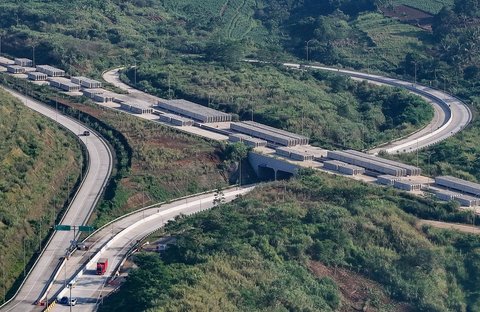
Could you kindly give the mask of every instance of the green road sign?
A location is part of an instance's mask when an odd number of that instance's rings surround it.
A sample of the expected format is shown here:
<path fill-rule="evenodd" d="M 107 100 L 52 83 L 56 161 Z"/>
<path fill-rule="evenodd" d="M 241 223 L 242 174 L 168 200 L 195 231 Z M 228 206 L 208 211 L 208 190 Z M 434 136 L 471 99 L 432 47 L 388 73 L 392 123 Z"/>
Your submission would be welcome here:
<path fill-rule="evenodd" d="M 94 231 L 94 227 L 92 226 L 80 226 L 78 227 L 79 231 L 86 232 L 90 232 Z"/>
<path fill-rule="evenodd" d="M 71 230 L 71 226 L 69 225 L 55 225 L 55 230 L 60 231 L 69 231 Z"/>

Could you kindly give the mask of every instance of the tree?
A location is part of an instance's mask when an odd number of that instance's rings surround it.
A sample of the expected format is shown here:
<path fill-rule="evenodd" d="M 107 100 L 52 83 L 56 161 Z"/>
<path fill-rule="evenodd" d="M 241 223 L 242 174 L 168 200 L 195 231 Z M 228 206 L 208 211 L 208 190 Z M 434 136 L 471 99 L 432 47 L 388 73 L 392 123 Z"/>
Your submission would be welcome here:
<path fill-rule="evenodd" d="M 247 156 L 248 152 L 248 148 L 244 143 L 240 142 L 234 142 L 236 143 L 226 145 L 224 152 L 224 156 L 226 160 L 230 160 L 236 162 L 243 160 Z"/>
<path fill-rule="evenodd" d="M 480 17 L 480 0 L 455 0 L 454 9 L 456 13 L 460 15 L 464 15 L 470 17 Z"/>
<path fill-rule="evenodd" d="M 244 55 L 245 51 L 244 43 L 240 41 L 223 39 L 218 39 L 212 41 L 208 43 L 205 50 L 207 60 L 217 61 L 226 65 L 231 65 L 241 61 Z"/>
<path fill-rule="evenodd" d="M 434 16 L 432 26 L 433 34 L 435 39 L 439 42 L 444 38 L 450 33 L 451 33 L 455 26 L 457 22 L 458 18 L 453 10 L 445 6 L 439 13 Z"/>

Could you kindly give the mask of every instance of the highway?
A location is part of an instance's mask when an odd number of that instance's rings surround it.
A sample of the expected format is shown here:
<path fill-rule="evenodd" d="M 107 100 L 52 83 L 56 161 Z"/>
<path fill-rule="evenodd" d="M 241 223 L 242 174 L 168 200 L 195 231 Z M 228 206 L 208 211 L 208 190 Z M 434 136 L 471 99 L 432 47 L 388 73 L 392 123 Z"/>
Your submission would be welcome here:
<path fill-rule="evenodd" d="M 123 69 L 123 67 L 110 70 L 103 73 L 102 78 L 107 82 L 122 90 L 127 92 L 129 96 L 142 101 L 156 105 L 159 100 L 166 100 L 155 96 L 151 95 L 140 90 L 134 88 L 122 82 L 119 77 L 119 71 Z"/>
<path fill-rule="evenodd" d="M 93 252 L 77 253 L 73 255 L 91 261 L 70 279 L 69 283 L 73 281 L 71 291 L 72 298 L 77 298 L 77 303 L 73 310 L 78 311 L 94 311 L 103 297 L 113 290 L 112 285 L 105 285 L 108 277 L 115 273 L 114 271 L 127 255 L 131 247 L 139 240 L 160 228 L 167 222 L 180 214 L 189 215 L 214 207 L 215 192 L 182 199 L 166 204 L 138 211 L 114 222 L 104 227 L 89 238 L 87 242 Z M 236 187 L 223 191 L 225 202 L 230 202 L 239 196 L 247 193 L 254 189 L 254 185 L 240 188 Z M 98 258 L 108 258 L 109 264 L 105 275 L 95 275 L 96 262 Z M 57 304 L 50 311 L 68 311 L 69 307 L 65 305 Z M 70 288 L 66 287 L 60 293 L 57 297 L 70 296 Z"/>
<path fill-rule="evenodd" d="M 458 99 L 445 92 L 418 84 L 397 79 L 354 71 L 322 66 L 303 65 L 292 63 L 283 63 L 284 66 L 298 69 L 305 68 L 328 71 L 345 75 L 352 77 L 350 78 L 365 80 L 377 84 L 382 84 L 402 88 L 427 100 L 434 107 L 434 118 L 426 127 L 408 136 L 370 150 L 369 153 L 376 154 L 382 150 L 388 153 L 410 153 L 427 147 L 440 142 L 457 133 L 470 123 L 472 119 L 472 114 L 467 105 Z M 255 62 L 255 60 L 249 60 L 249 62 Z"/>
<path fill-rule="evenodd" d="M 284 63 L 285 66 L 299 69 L 303 67 L 313 69 L 330 71 L 378 84 L 383 84 L 403 88 L 424 98 L 430 102 L 434 108 L 434 118 L 428 126 L 406 137 L 371 150 L 374 154 L 382 150 L 391 153 L 400 153 L 411 152 L 439 142 L 462 130 L 472 120 L 472 114 L 465 104 L 446 93 L 423 86 L 396 79 L 353 71 L 320 66 L 300 66 L 300 64 Z M 91 137 L 79 137 L 87 146 L 90 157 L 90 169 L 81 188 L 62 223 L 79 225 L 86 222 L 100 195 L 111 171 L 112 156 L 105 142 L 91 131 Z M 58 263 L 58 259 L 64 256 L 65 250 L 69 245 L 73 235 L 64 231 L 55 234 L 32 271 L 15 299 L 4 308 L 5 311 L 28 311 L 34 308 L 31 304 L 40 297 Z M 126 236 L 118 241 L 104 252 L 107 257 L 111 258 L 110 268 L 114 267 L 123 256 L 132 242 L 141 237 L 162 226 L 165 221 L 181 213 L 189 214 L 209 207 L 193 202 L 184 206 L 174 207 L 172 211 L 159 211 L 151 215 L 142 211 L 142 220 L 135 221 L 132 226 L 137 226 L 136 230 L 131 230 L 132 235 Z M 72 291 L 72 295 L 79 298 L 79 305 L 89 311 L 95 305 L 105 279 L 92 274 L 92 263 L 86 270 L 86 274 L 78 279 Z M 17 93 L 10 91 L 15 96 L 23 101 L 26 105 L 63 125 L 68 129 L 77 134 L 89 129 L 68 117 L 58 114 L 53 110 L 37 102 L 32 101 Z M 127 92 L 134 98 L 155 104 L 158 98 L 129 86 L 120 81 L 118 74 L 119 69 L 104 72 L 103 77 L 106 81 Z M 86 253 L 76 253 L 80 256 L 74 261 L 70 261 L 71 267 L 67 273 L 71 275 L 84 258 Z M 65 281 L 57 279 L 49 293 L 56 293 L 62 286 Z"/>
<path fill-rule="evenodd" d="M 434 116 L 428 125 L 417 131 L 407 136 L 371 149 L 368 152 L 372 154 L 378 154 L 381 150 L 391 154 L 396 153 L 410 153 L 427 147 L 442 141 L 462 130 L 472 119 L 472 114 L 470 110 L 464 103 L 447 93 L 421 85 L 397 79 L 354 71 L 322 66 L 306 65 L 291 63 L 283 63 L 284 66 L 297 69 L 305 68 L 328 71 L 349 76 L 354 79 L 363 80 L 379 85 L 386 85 L 405 89 L 412 93 L 421 97 L 433 106 L 434 112 Z M 136 89 L 122 82 L 119 77 L 120 68 L 104 72 L 103 77 L 107 82 L 129 93 L 129 95 L 137 99 L 153 103 L 157 102 L 159 98 Z M 262 61 L 254 60 L 245 60 L 251 63 L 259 63 Z"/>
<path fill-rule="evenodd" d="M 87 148 L 89 160 L 89 168 L 81 185 L 62 220 L 61 224 L 81 225 L 86 222 L 95 207 L 110 176 L 112 168 L 112 154 L 105 141 L 92 130 L 73 119 L 59 113 L 45 105 L 9 89 L 5 90 L 23 102 L 26 106 L 58 123 L 76 135 L 90 130 L 91 136 L 79 136 L 79 138 Z M 73 233 L 67 232 L 56 232 L 46 246 L 15 297 L 2 307 L 2 311 L 32 311 L 36 306 L 32 305 L 42 294 L 60 260 L 65 254 L 73 237 Z"/>

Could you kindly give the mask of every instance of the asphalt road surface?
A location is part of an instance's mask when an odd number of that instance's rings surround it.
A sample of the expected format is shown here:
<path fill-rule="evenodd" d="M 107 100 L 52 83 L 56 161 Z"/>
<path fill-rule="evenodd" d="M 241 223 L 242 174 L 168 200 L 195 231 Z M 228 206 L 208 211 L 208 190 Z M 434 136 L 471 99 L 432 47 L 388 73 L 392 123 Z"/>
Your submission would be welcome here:
<path fill-rule="evenodd" d="M 112 285 L 104 285 L 108 277 L 114 273 L 114 270 L 125 257 L 130 248 L 139 240 L 163 226 L 167 222 L 173 219 L 180 214 L 189 215 L 214 207 L 215 192 L 190 198 L 178 200 L 174 202 L 135 213 L 108 226 L 94 235 L 91 239 L 95 243 L 91 247 L 95 249 L 109 241 L 109 246 L 103 250 L 94 255 L 90 255 L 92 261 L 83 269 L 83 273 L 80 277 L 76 278 L 71 289 L 71 294 L 72 298 L 77 298 L 77 304 L 72 309 L 72 311 L 94 311 L 105 295 L 112 291 Z M 239 196 L 247 193 L 254 189 L 254 186 L 235 188 L 223 191 L 225 202 L 230 202 Z M 109 263 L 107 271 L 105 275 L 95 275 L 96 258 L 108 258 Z M 58 304 L 53 307 L 52 311 L 69 311 L 70 307 L 65 305 Z M 70 288 L 65 288 L 57 297 L 70 296 Z M 112 235 L 114 228 L 117 234 Z"/>
<path fill-rule="evenodd" d="M 159 100 L 166 100 L 161 98 L 151 95 L 140 90 L 134 88 L 122 82 L 119 77 L 119 71 L 124 68 L 118 68 L 104 72 L 102 76 L 104 80 L 118 88 L 124 91 L 128 92 L 129 96 L 133 97 L 133 98 L 147 102 L 156 105 Z"/>
<path fill-rule="evenodd" d="M 321 66 L 305 65 L 304 68 L 316 69 L 333 72 L 349 76 L 356 79 L 366 80 L 373 83 L 388 85 L 405 89 L 412 93 L 420 96 L 426 100 L 433 106 L 435 114 L 433 120 L 424 128 L 410 135 L 369 151 L 369 153 L 376 154 L 381 150 L 391 153 L 409 153 L 429 146 L 438 143 L 459 132 L 472 121 L 472 113 L 465 103 L 445 92 L 410 82 L 381 76 L 354 71 Z M 300 68 L 300 64 L 288 63 L 284 63 L 285 67 Z"/>
<path fill-rule="evenodd" d="M 87 221 L 97 202 L 110 175 L 112 167 L 112 155 L 105 141 L 92 130 L 86 127 L 73 119 L 58 113 L 54 110 L 40 103 L 11 90 L 6 90 L 11 94 L 23 102 L 26 106 L 55 121 L 77 135 L 86 131 L 90 131 L 91 136 L 79 136 L 79 138 L 87 147 L 89 158 L 89 169 L 82 184 L 62 221 L 62 224 L 75 225 L 82 225 Z M 34 310 L 37 306 L 31 305 L 40 297 L 51 278 L 52 273 L 65 253 L 73 237 L 73 233 L 69 232 L 56 232 L 46 247 L 15 298 L 1 310 L 3 311 L 17 311 L 21 312 Z"/>

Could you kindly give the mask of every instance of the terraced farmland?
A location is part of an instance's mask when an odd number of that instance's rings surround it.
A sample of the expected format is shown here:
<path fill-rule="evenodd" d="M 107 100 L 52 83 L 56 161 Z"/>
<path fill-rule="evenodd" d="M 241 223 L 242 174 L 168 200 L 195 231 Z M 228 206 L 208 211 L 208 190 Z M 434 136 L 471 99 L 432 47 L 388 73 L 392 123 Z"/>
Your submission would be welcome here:
<path fill-rule="evenodd" d="M 343 47 L 344 58 L 352 63 L 358 63 L 365 64 L 368 69 L 373 67 L 384 70 L 396 70 L 400 64 L 404 59 L 406 53 L 410 52 L 415 53 L 423 53 L 425 49 L 425 43 L 421 40 L 429 35 L 427 32 L 417 27 L 410 25 L 388 18 L 376 13 L 368 13 L 359 16 L 352 25 L 358 33 L 358 37 L 363 46 L 361 44 Z M 359 48 L 363 49 L 365 55 L 359 55 L 358 50 Z"/>
<path fill-rule="evenodd" d="M 256 5 L 256 0 L 205 0 L 193 2 L 189 0 L 166 0 L 164 5 L 167 10 L 174 12 L 180 16 L 188 16 L 187 22 L 204 27 L 209 27 L 220 24 L 220 32 L 224 32 L 225 36 L 231 39 L 243 39 L 255 29 L 255 31 L 261 30 L 261 25 L 254 21 L 253 16 Z"/>

